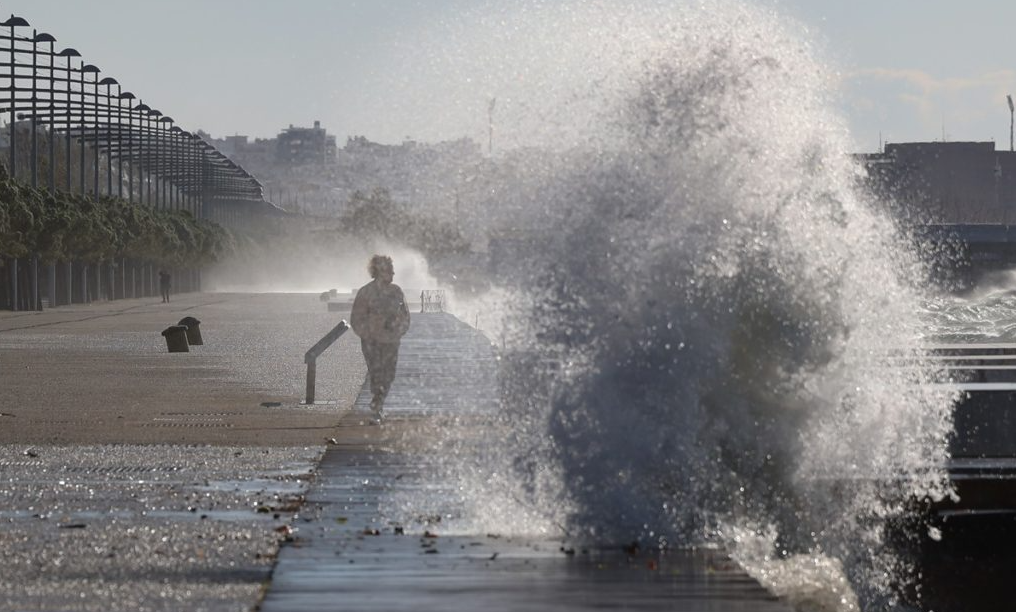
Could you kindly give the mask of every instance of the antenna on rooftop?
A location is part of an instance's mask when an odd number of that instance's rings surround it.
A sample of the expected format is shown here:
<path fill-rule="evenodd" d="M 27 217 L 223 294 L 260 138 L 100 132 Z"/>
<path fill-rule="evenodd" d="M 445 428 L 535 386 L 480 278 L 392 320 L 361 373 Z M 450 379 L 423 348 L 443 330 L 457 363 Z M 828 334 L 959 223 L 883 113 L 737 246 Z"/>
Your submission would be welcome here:
<path fill-rule="evenodd" d="M 1013 146 L 1013 128 L 1014 108 L 1014 104 L 1013 99 L 1011 95 L 1007 95 L 1007 100 L 1010 112 L 1010 149 L 1011 153 L 1014 149 Z"/>

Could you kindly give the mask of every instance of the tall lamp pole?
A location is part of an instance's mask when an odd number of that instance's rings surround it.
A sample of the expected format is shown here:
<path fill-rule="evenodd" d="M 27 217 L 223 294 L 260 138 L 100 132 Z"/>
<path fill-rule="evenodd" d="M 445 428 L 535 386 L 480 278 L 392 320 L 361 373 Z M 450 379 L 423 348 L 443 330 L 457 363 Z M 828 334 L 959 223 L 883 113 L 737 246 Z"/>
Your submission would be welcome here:
<path fill-rule="evenodd" d="M 56 40 L 53 36 L 43 32 L 35 37 L 36 41 L 49 42 L 48 91 L 48 102 L 49 106 L 48 115 L 49 132 L 48 137 L 48 147 L 49 167 L 48 188 L 51 193 L 55 193 L 55 154 L 54 115 L 56 111 L 55 100 L 55 51 L 54 44 Z"/>
<path fill-rule="evenodd" d="M 133 112 L 131 100 L 135 100 L 135 95 L 130 91 L 121 93 L 118 97 L 122 100 L 126 100 L 127 104 L 127 159 L 128 187 L 128 202 L 134 203 L 134 141 Z M 123 183 L 121 175 L 121 185 Z"/>
<path fill-rule="evenodd" d="M 75 48 L 64 48 L 55 55 L 65 59 L 65 77 L 64 81 L 65 103 L 61 122 L 65 135 L 65 173 L 66 179 L 65 188 L 69 194 L 72 188 L 72 156 L 71 147 L 72 95 L 72 58 L 81 56 Z M 74 295 L 73 270 L 73 261 L 66 261 L 66 304 L 72 304 Z"/>
<path fill-rule="evenodd" d="M 148 175 L 148 149 L 150 146 L 150 137 L 147 124 L 148 117 L 147 113 L 151 110 L 149 106 L 139 99 L 139 104 L 134 107 L 134 110 L 138 112 L 138 128 L 139 132 L 138 153 L 139 179 L 139 194 L 138 199 L 140 203 L 145 203 L 151 206 L 151 196 L 148 182 L 150 178 Z"/>
<path fill-rule="evenodd" d="M 159 120 L 163 144 L 163 157 L 162 184 L 164 205 L 167 205 L 170 210 L 174 209 L 174 201 L 172 188 L 173 176 L 172 166 L 173 158 L 173 137 L 172 130 L 174 121 L 170 116 L 163 115 Z"/>
<path fill-rule="evenodd" d="M 10 178 L 16 178 L 16 120 L 17 90 L 15 52 L 16 43 L 15 32 L 15 27 L 30 25 L 25 19 L 13 15 L 0 25 L 10 27 L 10 110 L 11 116 L 9 128 L 10 132 Z M 11 263 L 9 280 L 10 288 L 10 298 L 11 309 L 15 311 L 20 310 L 18 285 L 18 259 L 14 258 Z"/>
<path fill-rule="evenodd" d="M 31 185 L 33 189 L 38 187 L 38 102 L 39 95 L 38 82 L 38 44 L 44 42 L 50 43 L 52 54 L 52 45 L 55 40 L 53 36 L 33 30 L 32 45 L 31 115 Z M 32 256 L 31 267 L 32 294 L 31 299 L 33 310 L 42 311 L 41 288 L 39 282 L 39 256 L 37 252 Z M 49 292 L 51 306 L 55 304 L 53 293 L 55 289 Z M 52 70 L 50 70 L 49 78 L 50 82 L 50 90 L 52 87 Z M 52 55 L 49 63 L 52 65 Z M 51 272 L 50 276 L 51 280 L 53 276 Z"/>
<path fill-rule="evenodd" d="M 56 111 L 55 98 L 56 87 L 55 82 L 55 37 L 46 33 L 35 35 L 35 40 L 49 43 L 48 84 L 48 102 L 49 106 L 48 115 L 49 132 L 48 137 L 48 156 L 49 164 L 48 189 L 51 194 L 55 194 L 55 132 L 54 115 Z M 47 291 L 50 307 L 55 307 L 58 303 L 56 292 L 56 277 L 57 271 L 56 262 L 52 261 L 48 267 L 48 276 Z M 41 299 L 38 305 L 41 309 Z"/>
<path fill-rule="evenodd" d="M 15 50 L 16 44 L 15 31 L 15 27 L 23 27 L 30 24 L 23 18 L 11 15 L 11 17 L 0 25 L 9 27 L 10 31 L 10 82 L 11 98 L 10 111 L 11 115 L 10 122 L 10 158 L 11 162 L 10 175 L 12 178 L 16 177 L 16 131 L 15 127 L 16 121 L 17 93 Z M 16 303 L 14 310 L 18 309 Z"/>
<path fill-rule="evenodd" d="M 31 159 L 30 180 L 30 184 L 33 189 L 38 187 L 38 149 L 37 126 L 37 114 L 38 96 L 37 91 L 38 43 L 43 41 L 36 30 L 33 30 L 32 39 L 31 81 L 30 98 L 31 107 L 30 124 L 31 135 L 30 142 L 30 155 Z"/>
<path fill-rule="evenodd" d="M 85 149 L 86 133 L 86 122 L 87 118 L 86 109 L 85 74 L 88 73 L 95 75 L 94 80 L 97 84 L 99 69 L 91 64 L 84 64 L 80 70 L 79 89 L 80 111 L 79 135 L 80 153 L 80 190 L 82 195 L 86 194 L 86 153 Z M 97 91 L 97 85 L 95 85 L 95 91 Z"/>
<path fill-rule="evenodd" d="M 97 200 L 100 194 L 99 180 L 100 172 L 100 148 L 99 141 L 100 137 L 99 126 L 99 107 L 100 103 L 99 92 L 99 71 L 97 68 L 93 75 L 92 89 L 93 119 L 92 131 L 93 183 L 93 197 Z"/>
<path fill-rule="evenodd" d="M 1013 152 L 1013 123 L 1014 107 L 1014 103 L 1011 95 L 1007 95 L 1007 100 L 1010 111 L 1010 151 Z"/>
<path fill-rule="evenodd" d="M 162 182 L 162 174 L 160 166 L 161 160 L 161 140 L 160 123 L 159 119 L 163 114 L 158 109 L 152 109 L 148 111 L 149 118 L 154 118 L 154 127 L 152 127 L 151 119 L 149 124 L 154 140 L 152 148 L 153 152 L 149 177 L 150 182 L 154 179 L 154 200 L 156 208 L 166 209 L 166 204 L 162 199 L 160 191 L 160 187 Z"/>
<path fill-rule="evenodd" d="M 72 99 L 71 74 L 73 70 L 71 62 L 73 57 L 80 57 L 80 53 L 76 50 L 72 48 L 66 48 L 57 53 L 57 55 L 66 59 L 65 73 L 66 77 L 65 82 L 65 108 L 64 112 L 65 118 L 62 123 L 65 133 L 65 162 L 66 180 L 65 189 L 70 193 L 72 186 L 71 139 Z"/>
<path fill-rule="evenodd" d="M 110 88 L 115 84 L 120 90 L 120 85 L 116 79 L 111 77 L 104 77 L 98 84 L 106 86 L 105 104 L 103 108 L 105 115 L 105 124 L 106 128 L 105 132 L 106 164 L 106 194 L 112 197 L 112 162 L 113 158 L 112 145 L 112 104 L 113 96 Z"/>

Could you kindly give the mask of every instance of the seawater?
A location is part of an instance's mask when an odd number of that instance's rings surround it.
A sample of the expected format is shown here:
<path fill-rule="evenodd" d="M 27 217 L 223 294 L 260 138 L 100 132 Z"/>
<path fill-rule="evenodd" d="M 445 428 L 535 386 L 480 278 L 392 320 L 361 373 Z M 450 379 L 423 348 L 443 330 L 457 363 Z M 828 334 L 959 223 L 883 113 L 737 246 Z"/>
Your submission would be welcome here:
<path fill-rule="evenodd" d="M 922 305 L 922 316 L 927 325 L 926 334 L 930 339 L 945 344 L 984 343 L 1016 343 L 1016 272 L 1000 270 L 983 277 L 975 288 L 961 294 L 944 293 L 931 296 Z"/>
<path fill-rule="evenodd" d="M 876 201 L 860 190 L 861 169 L 851 160 L 849 132 L 835 109 L 835 69 L 822 60 L 800 24 L 768 9 L 730 2 L 699 2 L 529 2 L 510 8 L 487 6 L 447 27 L 469 35 L 447 36 L 414 54 L 428 80 L 476 79 L 477 90 L 445 88 L 448 117 L 458 103 L 497 95 L 501 177 L 493 186 L 488 208 L 475 215 L 476 233 L 504 236 L 510 271 L 492 281 L 499 297 L 498 341 L 503 368 L 503 413 L 480 428 L 450 433 L 444 444 L 447 477 L 457 483 L 467 511 L 456 520 L 462 531 L 560 537 L 606 547 L 637 541 L 661 548 L 722 545 L 754 576 L 803 610 L 879 609 L 896 605 L 914 570 L 887 542 L 889 524 L 906 514 L 908 501 L 950 495 L 945 469 L 954 395 L 938 385 L 935 365 L 895 368 L 899 355 L 919 356 L 961 310 L 925 288 L 928 266 Z"/>

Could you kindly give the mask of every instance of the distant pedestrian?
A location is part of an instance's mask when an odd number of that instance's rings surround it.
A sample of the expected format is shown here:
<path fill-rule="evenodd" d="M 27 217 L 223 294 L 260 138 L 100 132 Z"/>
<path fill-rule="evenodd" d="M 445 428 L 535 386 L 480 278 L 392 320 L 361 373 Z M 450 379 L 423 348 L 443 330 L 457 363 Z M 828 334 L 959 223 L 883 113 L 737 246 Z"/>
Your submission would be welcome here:
<path fill-rule="evenodd" d="M 369 262 L 368 271 L 373 280 L 358 290 L 352 308 L 350 319 L 352 329 L 361 338 L 361 346 L 367 365 L 372 397 L 370 407 L 379 423 L 383 415 L 383 405 L 395 376 L 401 337 L 408 331 L 410 324 L 410 315 L 403 292 L 398 285 L 393 284 L 394 270 L 392 259 L 388 256 L 374 255 Z"/>
<path fill-rule="evenodd" d="M 159 270 L 159 276 L 160 290 L 162 297 L 162 302 L 165 303 L 169 302 L 169 298 L 171 286 L 171 274 L 163 270 Z"/>

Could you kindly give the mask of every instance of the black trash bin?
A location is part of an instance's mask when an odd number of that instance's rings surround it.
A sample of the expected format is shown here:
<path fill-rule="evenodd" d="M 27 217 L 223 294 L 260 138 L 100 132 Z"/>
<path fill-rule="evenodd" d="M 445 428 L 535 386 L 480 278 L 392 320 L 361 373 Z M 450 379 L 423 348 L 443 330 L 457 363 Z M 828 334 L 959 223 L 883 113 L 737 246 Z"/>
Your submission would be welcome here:
<path fill-rule="evenodd" d="M 200 321 L 193 317 L 188 316 L 179 321 L 178 325 L 187 327 L 186 334 L 189 345 L 203 345 L 203 342 L 199 326 L 200 325 Z"/>
<path fill-rule="evenodd" d="M 185 325 L 175 325 L 165 329 L 162 334 L 166 339 L 168 352 L 189 352 L 189 346 L 187 336 L 188 327 Z"/>

